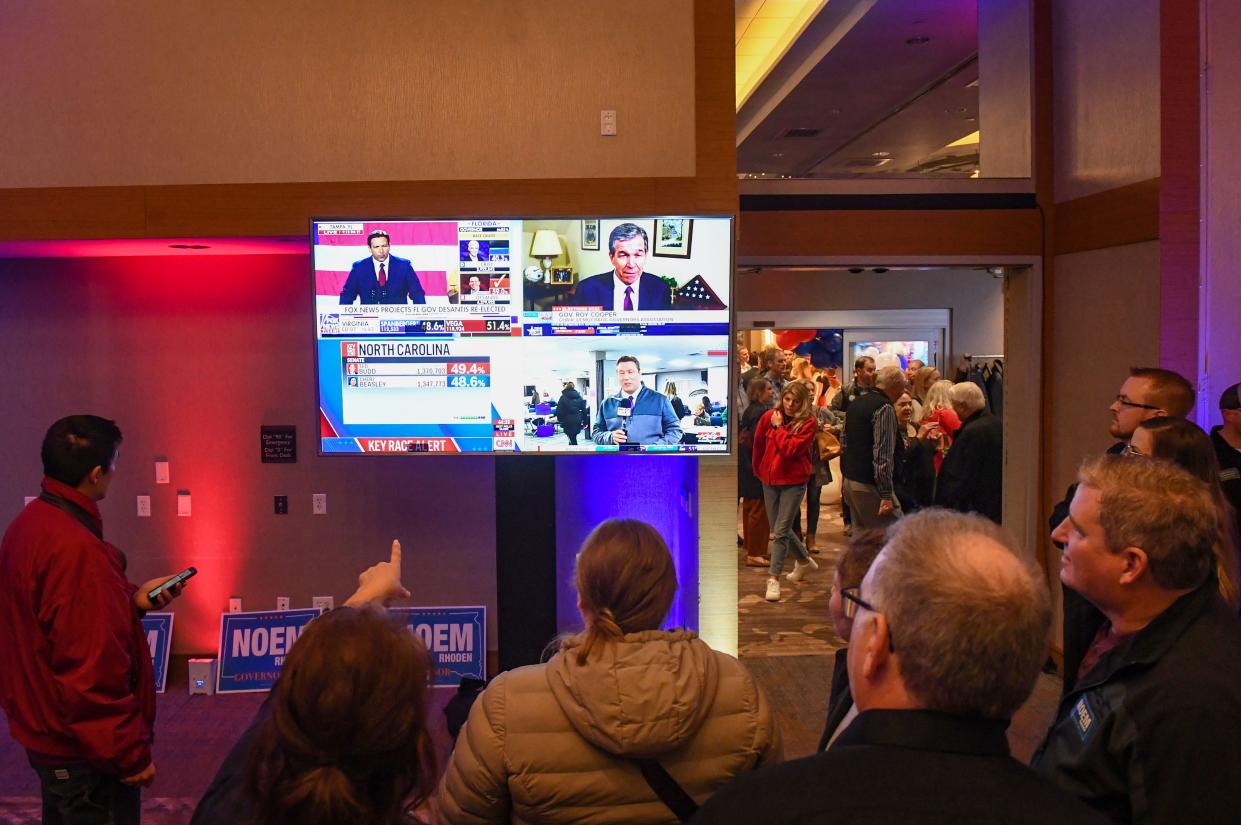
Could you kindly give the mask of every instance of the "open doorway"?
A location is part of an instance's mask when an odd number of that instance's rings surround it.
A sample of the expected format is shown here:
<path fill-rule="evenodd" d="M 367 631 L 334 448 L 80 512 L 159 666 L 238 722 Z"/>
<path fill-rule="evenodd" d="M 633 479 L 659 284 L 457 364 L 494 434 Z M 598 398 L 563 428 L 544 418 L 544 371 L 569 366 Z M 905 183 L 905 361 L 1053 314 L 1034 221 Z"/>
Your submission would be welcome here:
<path fill-rule="evenodd" d="M 883 365 L 932 367 L 946 381 L 982 379 L 989 410 L 1004 419 L 1004 524 L 1021 539 L 1035 528 L 1030 518 L 1038 492 L 1037 452 L 1038 415 L 1013 415 L 1014 400 L 1024 409 L 1038 398 L 1038 308 L 1040 293 L 1036 269 L 1026 266 L 975 265 L 960 267 L 812 267 L 758 268 L 738 273 L 738 304 L 747 310 L 738 314 L 738 349 L 745 348 L 756 370 L 760 351 L 774 347 L 785 352 L 790 365 L 822 386 L 818 402 L 828 404 L 854 380 L 853 361 L 866 355 Z M 820 567 L 790 585 L 784 577 L 779 600 L 767 601 L 768 566 L 748 566 L 746 548 L 738 550 L 738 656 L 761 657 L 831 654 L 843 644 L 834 631 L 827 606 L 836 563 L 848 539 L 840 486 L 839 459 L 829 463 L 830 478 L 819 491 L 816 521 L 804 497 L 796 522 L 805 540 L 813 527 L 814 558 Z M 790 557 L 780 571 L 786 576 L 795 566 Z M 744 531 L 739 507 L 738 534 Z"/>

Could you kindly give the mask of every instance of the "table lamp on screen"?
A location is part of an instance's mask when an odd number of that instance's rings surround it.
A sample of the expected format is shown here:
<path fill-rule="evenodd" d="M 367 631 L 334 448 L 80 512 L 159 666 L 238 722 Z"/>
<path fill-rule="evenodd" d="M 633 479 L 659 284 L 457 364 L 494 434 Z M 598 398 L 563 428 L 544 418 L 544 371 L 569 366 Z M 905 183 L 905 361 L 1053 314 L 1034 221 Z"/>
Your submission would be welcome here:
<path fill-rule="evenodd" d="M 553 230 L 537 230 L 534 234 L 530 253 L 532 257 L 541 258 L 544 283 L 550 283 L 550 269 L 552 259 L 557 258 L 561 255 L 563 250 L 557 233 Z"/>

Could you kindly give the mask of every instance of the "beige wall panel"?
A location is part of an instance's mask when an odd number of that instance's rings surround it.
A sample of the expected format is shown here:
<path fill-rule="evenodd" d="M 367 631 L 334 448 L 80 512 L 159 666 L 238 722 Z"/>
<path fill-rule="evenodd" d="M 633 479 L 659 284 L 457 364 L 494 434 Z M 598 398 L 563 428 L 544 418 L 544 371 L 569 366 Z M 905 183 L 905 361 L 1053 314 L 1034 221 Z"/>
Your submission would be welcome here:
<path fill-rule="evenodd" d="M 298 4 L 270 4 L 228 0 L 211 3 L 124 2 L 91 3 L 49 2 L 8 4 L 0 34 L 0 106 L 7 124 L 0 132 L 0 187 L 19 187 L 330 181 L 692 176 L 695 146 L 693 3 L 688 0 L 631 0 L 622 16 L 610 5 L 558 0 L 527 0 L 517 3 L 476 0 L 382 0 L 345 4 L 316 0 Z M 618 110 L 618 136 L 599 136 L 599 112 L 605 108 Z"/>
<path fill-rule="evenodd" d="M 1159 0 L 1053 0 L 1055 159 L 1055 200 L 1059 202 L 1160 176 L 1160 133 Z"/>
<path fill-rule="evenodd" d="M 1048 426 L 1055 453 L 1051 456 L 1048 490 L 1052 502 L 1059 501 L 1068 485 L 1074 480 L 1078 464 L 1085 456 L 1105 450 L 1115 441 L 1108 435 L 1109 415 L 1108 408 L 1131 366 L 1158 366 L 1159 357 L 1159 274 L 1160 252 L 1158 240 L 1143 243 L 1057 256 L 1051 316 L 1046 331 L 1053 339 L 1051 367 L 1055 382 L 1054 405 Z M 1058 581 L 1059 554 L 1052 549 L 1048 555 L 1051 583 Z M 1062 614 L 1057 606 L 1052 637 L 1059 643 L 1062 629 Z M 1060 602 L 1060 588 L 1052 586 L 1053 601 Z"/>

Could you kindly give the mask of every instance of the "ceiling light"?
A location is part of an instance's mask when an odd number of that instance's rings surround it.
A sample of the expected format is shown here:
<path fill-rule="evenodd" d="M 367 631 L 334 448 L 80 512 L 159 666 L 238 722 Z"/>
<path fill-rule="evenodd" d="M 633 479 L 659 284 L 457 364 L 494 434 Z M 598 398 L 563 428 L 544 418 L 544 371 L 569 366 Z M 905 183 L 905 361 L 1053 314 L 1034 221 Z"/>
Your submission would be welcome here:
<path fill-rule="evenodd" d="M 891 153 L 887 151 L 877 151 L 871 153 L 871 157 L 878 158 L 887 158 L 891 157 Z"/>
<path fill-rule="evenodd" d="M 980 144 L 980 131 L 977 130 L 949 144 L 944 148 L 954 148 Z"/>

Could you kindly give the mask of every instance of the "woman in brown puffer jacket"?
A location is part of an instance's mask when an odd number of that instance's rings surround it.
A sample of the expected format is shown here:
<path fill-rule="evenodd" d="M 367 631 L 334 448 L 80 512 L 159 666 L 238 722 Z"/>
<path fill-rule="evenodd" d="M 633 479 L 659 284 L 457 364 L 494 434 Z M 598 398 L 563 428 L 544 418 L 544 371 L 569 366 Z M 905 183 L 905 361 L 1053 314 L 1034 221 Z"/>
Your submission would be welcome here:
<path fill-rule="evenodd" d="M 609 520 L 598 526 L 585 541 L 577 559 L 576 580 L 586 630 L 564 641 L 559 652 L 544 664 L 516 669 L 497 676 L 474 705 L 439 788 L 438 815 L 446 823 L 676 823 L 678 818 L 645 780 L 637 759 L 655 760 L 696 803 L 702 803 L 731 778 L 781 757 L 772 708 L 748 671 L 733 657 L 712 650 L 688 630 L 659 631 L 676 591 L 676 574 L 668 548 L 653 527 L 637 520 Z"/>

